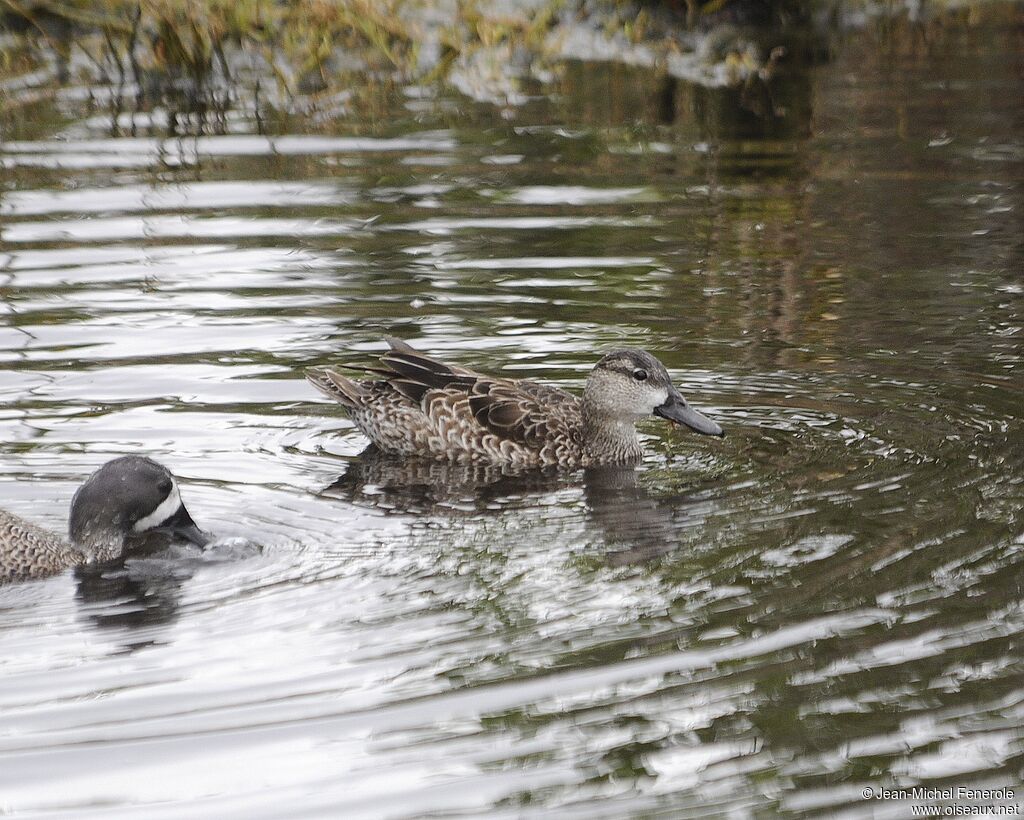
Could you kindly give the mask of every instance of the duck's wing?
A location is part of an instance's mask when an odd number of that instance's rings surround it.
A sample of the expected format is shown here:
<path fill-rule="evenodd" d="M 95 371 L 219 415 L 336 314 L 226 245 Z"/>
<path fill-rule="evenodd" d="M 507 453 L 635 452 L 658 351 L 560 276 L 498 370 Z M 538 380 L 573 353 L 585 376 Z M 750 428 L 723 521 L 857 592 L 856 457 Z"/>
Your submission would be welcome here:
<path fill-rule="evenodd" d="M 451 400 L 461 404 L 458 393 L 468 395 L 470 413 L 478 425 L 501 438 L 538 449 L 556 440 L 568 442 L 576 437 L 579 426 L 579 398 L 563 390 L 533 382 L 491 377 L 426 356 L 400 340 L 388 338 L 391 350 L 379 359 L 399 377 L 391 377 L 387 380 L 395 389 L 418 403 L 431 391 L 444 391 Z"/>
<path fill-rule="evenodd" d="M 419 404 L 429 390 L 451 390 L 471 392 L 475 382 L 486 377 L 462 367 L 447 364 L 417 351 L 406 343 L 396 339 L 388 338 L 391 349 L 380 357 L 380 361 L 387 369 L 367 369 L 371 372 L 384 375 L 387 382 L 403 395 Z"/>
<path fill-rule="evenodd" d="M 538 449 L 552 443 L 572 443 L 579 436 L 579 398 L 561 389 L 526 381 L 480 378 L 475 381 L 469 395 L 470 408 L 478 424 L 502 438 Z"/>
<path fill-rule="evenodd" d="M 354 381 L 329 368 L 310 372 L 306 377 L 326 395 L 357 411 L 365 411 L 372 419 L 357 422 L 370 438 L 389 452 L 448 452 L 450 448 L 472 450 L 471 442 L 489 435 L 531 451 L 577 446 L 580 433 L 579 398 L 565 391 L 532 382 L 491 377 L 434 359 L 395 339 L 388 339 L 391 349 L 381 356 L 376 366 L 341 365 L 346 368 L 368 373 L 379 380 L 371 382 Z M 394 431 L 394 440 L 384 440 L 388 431 Z"/>

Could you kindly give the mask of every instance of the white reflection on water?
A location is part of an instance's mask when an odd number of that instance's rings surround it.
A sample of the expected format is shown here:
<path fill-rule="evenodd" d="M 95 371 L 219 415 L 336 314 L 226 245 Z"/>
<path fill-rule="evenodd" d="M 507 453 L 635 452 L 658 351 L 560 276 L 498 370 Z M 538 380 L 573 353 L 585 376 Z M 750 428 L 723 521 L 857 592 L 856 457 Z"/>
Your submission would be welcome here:
<path fill-rule="evenodd" d="M 276 207 L 287 208 L 306 206 L 351 204 L 355 197 L 354 192 L 339 185 L 312 182 L 253 181 L 201 182 L 157 186 L 141 185 L 126 185 L 103 189 L 77 189 L 73 191 L 26 191 L 7 194 L 0 202 L 0 214 L 11 216 L 32 216 L 60 213 L 81 214 L 170 210 L 186 210 L 231 208 L 235 209 Z"/>
<path fill-rule="evenodd" d="M 138 239 L 161 239 L 194 238 L 219 239 L 225 236 L 244 237 L 278 236 L 283 237 L 322 236 L 344 235 L 360 229 L 363 223 L 324 218 L 319 220 L 271 218 L 231 217 L 195 217 L 172 215 L 154 215 L 142 217 L 99 217 L 86 221 L 75 219 L 61 221 L 8 223 L 0 231 L 0 240 L 11 243 L 32 242 L 87 242 Z"/>

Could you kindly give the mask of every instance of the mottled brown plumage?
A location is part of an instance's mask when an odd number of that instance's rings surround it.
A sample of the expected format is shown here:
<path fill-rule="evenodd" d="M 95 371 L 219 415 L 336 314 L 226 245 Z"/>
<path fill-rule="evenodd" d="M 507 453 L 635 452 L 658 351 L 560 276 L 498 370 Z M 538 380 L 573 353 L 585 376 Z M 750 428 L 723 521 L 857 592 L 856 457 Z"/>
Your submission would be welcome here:
<path fill-rule="evenodd" d="M 10 582 L 45 576 L 85 561 L 85 555 L 55 534 L 0 509 L 0 583 Z"/>
<path fill-rule="evenodd" d="M 439 460 L 502 463 L 526 466 L 556 465 L 571 468 L 607 463 L 633 463 L 643 454 L 635 428 L 636 421 L 655 412 L 705 434 L 723 435 L 718 425 L 690 408 L 673 385 L 663 365 L 645 350 L 615 350 L 602 358 L 592 371 L 582 397 L 535 382 L 492 377 L 438 361 L 397 340 L 388 339 L 391 349 L 380 357 L 380 367 L 344 366 L 379 377 L 373 381 L 356 381 L 329 367 L 308 372 L 307 379 L 326 395 L 344 405 L 355 424 L 385 453 Z"/>

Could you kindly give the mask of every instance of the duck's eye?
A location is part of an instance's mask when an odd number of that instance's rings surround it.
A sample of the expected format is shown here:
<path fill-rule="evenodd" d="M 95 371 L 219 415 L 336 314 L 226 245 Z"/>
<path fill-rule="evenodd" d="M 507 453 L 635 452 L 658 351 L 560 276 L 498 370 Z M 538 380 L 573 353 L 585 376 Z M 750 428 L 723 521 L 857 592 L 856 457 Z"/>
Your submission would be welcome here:
<path fill-rule="evenodd" d="M 633 370 L 633 377 L 638 381 L 643 381 L 647 379 L 648 375 L 647 371 L 641 368 Z"/>

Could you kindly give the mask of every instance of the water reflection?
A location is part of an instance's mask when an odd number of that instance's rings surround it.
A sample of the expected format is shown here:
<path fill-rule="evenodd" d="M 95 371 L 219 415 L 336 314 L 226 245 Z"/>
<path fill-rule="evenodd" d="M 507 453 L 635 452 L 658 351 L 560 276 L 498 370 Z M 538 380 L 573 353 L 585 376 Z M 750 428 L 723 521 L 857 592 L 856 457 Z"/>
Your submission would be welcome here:
<path fill-rule="evenodd" d="M 702 523 L 707 510 L 707 498 L 699 484 L 689 488 L 674 488 L 670 494 L 653 495 L 641 481 L 637 470 L 610 467 L 585 471 L 583 479 L 584 497 L 592 520 L 600 529 L 602 540 L 610 549 L 607 559 L 610 566 L 621 566 L 655 559 L 679 549 L 679 532 Z"/>
<path fill-rule="evenodd" d="M 82 616 L 97 628 L 116 630 L 125 640 L 125 651 L 134 651 L 158 643 L 167 630 L 152 628 L 170 625 L 178 617 L 184 588 L 194 576 L 204 568 L 227 562 L 243 561 L 261 554 L 261 546 L 245 537 L 215 538 L 203 548 L 171 541 L 169 536 L 159 533 L 149 533 L 133 539 L 127 544 L 124 557 L 107 562 L 79 566 L 73 571 L 76 584 L 75 598 L 81 606 Z"/>
<path fill-rule="evenodd" d="M 455 515 L 474 516 L 536 510 L 548 507 L 554 494 L 564 490 L 579 498 L 588 523 L 598 528 L 597 542 L 612 566 L 651 560 L 677 548 L 676 537 L 681 526 L 678 520 L 688 505 L 698 506 L 708 499 L 696 488 L 691 496 L 679 489 L 671 495 L 658 497 L 648 491 L 635 467 L 603 467 L 571 472 L 548 469 L 518 469 L 504 465 L 459 464 L 405 459 L 383 454 L 372 445 L 349 463 L 348 470 L 322 491 L 322 495 L 386 511 L 420 515 Z"/>
<path fill-rule="evenodd" d="M 349 463 L 348 469 L 322 491 L 323 495 L 383 509 L 419 514 L 437 510 L 476 512 L 497 508 L 519 495 L 540 495 L 561 487 L 572 486 L 573 475 L 551 470 L 524 470 L 505 465 L 465 464 L 402 458 L 383 453 L 372 444 Z"/>
<path fill-rule="evenodd" d="M 145 638 L 135 638 L 132 633 L 152 626 L 169 624 L 178 616 L 183 584 L 192 574 L 187 570 L 168 561 L 161 561 L 156 566 L 134 565 L 127 567 L 81 567 L 75 570 L 77 600 L 82 606 L 83 616 L 97 628 L 118 630 L 125 640 L 125 651 L 132 651 L 148 647 L 159 641 L 149 629 Z"/>

